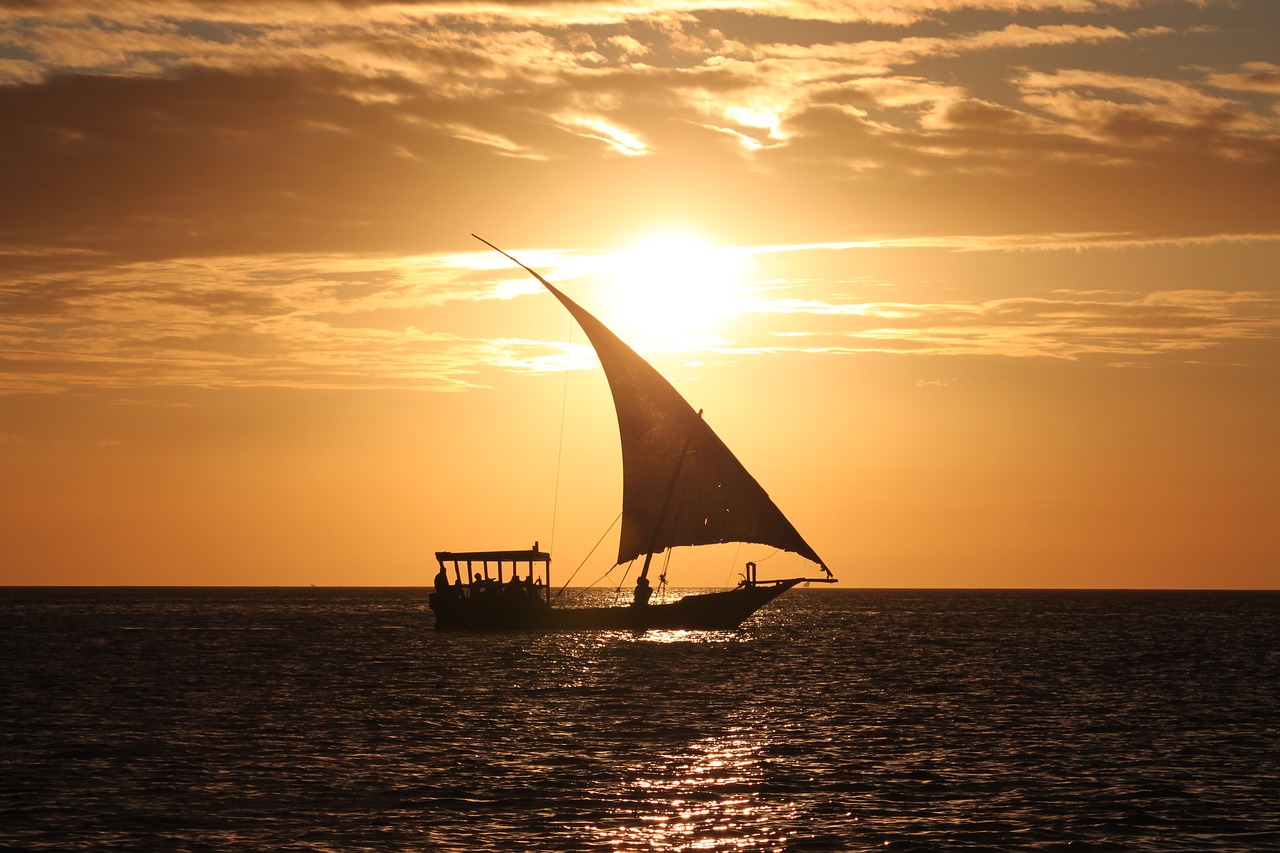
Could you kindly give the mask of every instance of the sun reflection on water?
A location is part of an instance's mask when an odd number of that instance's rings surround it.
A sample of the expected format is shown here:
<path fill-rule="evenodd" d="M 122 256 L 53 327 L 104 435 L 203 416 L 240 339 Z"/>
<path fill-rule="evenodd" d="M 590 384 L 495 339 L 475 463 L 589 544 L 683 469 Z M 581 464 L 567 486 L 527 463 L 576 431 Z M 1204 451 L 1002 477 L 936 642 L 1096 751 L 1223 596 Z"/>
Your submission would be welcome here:
<path fill-rule="evenodd" d="M 617 805 L 593 832 L 599 841 L 618 851 L 711 850 L 783 850 L 791 834 L 784 827 L 791 825 L 797 810 L 794 804 L 768 798 L 761 789 L 764 775 L 761 737 L 749 729 L 737 729 L 725 735 L 701 739 L 678 753 L 668 753 L 647 765 L 633 768 L 633 781 L 617 797 Z"/>
<path fill-rule="evenodd" d="M 636 641 L 643 642 L 664 644 L 685 643 L 728 643 L 743 642 L 743 637 L 739 631 L 673 630 L 651 629 L 635 636 Z"/>

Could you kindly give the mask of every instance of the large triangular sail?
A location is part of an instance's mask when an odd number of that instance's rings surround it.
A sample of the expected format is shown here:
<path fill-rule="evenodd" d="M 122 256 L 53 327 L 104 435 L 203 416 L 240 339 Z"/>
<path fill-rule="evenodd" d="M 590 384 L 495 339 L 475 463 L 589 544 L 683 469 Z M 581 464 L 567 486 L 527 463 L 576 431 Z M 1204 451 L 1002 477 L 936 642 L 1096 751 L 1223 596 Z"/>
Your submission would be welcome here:
<path fill-rule="evenodd" d="M 796 553 L 827 569 L 824 563 L 758 483 L 722 441 L 665 378 L 593 316 L 531 268 L 501 252 L 540 281 L 560 301 L 580 325 L 598 355 L 611 390 L 619 425 L 623 465 L 623 515 L 617 562 L 622 563 L 672 547 L 732 542 L 760 543 Z"/>

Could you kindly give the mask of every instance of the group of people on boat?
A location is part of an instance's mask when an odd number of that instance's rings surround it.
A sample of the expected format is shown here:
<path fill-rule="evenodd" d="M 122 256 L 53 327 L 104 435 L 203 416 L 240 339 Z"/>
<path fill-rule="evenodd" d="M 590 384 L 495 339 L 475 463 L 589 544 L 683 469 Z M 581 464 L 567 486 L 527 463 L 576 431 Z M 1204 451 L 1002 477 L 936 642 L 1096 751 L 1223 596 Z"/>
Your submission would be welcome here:
<path fill-rule="evenodd" d="M 531 566 L 527 576 L 521 579 L 514 570 L 509 579 L 505 581 L 483 576 L 477 571 L 467 583 L 457 582 L 451 584 L 446 569 L 442 564 L 434 579 L 435 593 L 443 598 L 453 598 L 466 597 L 474 599 L 491 598 L 523 598 L 535 601 L 543 600 L 544 586 L 541 578 L 535 578 Z"/>

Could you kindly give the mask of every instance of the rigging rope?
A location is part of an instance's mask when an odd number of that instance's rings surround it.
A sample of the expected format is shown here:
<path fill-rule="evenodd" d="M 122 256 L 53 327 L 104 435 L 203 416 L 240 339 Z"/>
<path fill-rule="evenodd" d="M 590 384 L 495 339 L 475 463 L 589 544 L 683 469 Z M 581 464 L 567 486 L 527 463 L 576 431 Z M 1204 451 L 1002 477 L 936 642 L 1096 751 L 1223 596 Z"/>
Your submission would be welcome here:
<path fill-rule="evenodd" d="M 743 543 L 738 543 L 732 560 L 729 567 L 729 571 L 724 586 L 728 588 L 733 578 L 733 574 L 739 558 Z"/>
<path fill-rule="evenodd" d="M 570 370 L 566 368 L 564 372 L 564 379 L 562 395 L 562 405 L 557 454 L 557 460 L 553 500 L 551 527 L 551 534 L 548 549 L 551 554 L 555 552 L 555 535 L 558 516 L 558 498 L 562 465 L 563 452 Z M 570 318 L 567 344 L 572 342 L 574 324 L 572 318 Z"/>
<path fill-rule="evenodd" d="M 622 512 L 620 511 L 613 521 L 573 572 L 568 579 L 556 594 L 557 599 L 562 595 L 577 574 L 590 558 L 603 540 L 607 536 L 622 517 Z M 611 572 L 614 567 L 611 567 L 600 580 Z"/>
<path fill-rule="evenodd" d="M 661 589 L 667 585 L 667 573 L 674 548 L 669 548 L 665 551 L 662 569 L 659 578 L 659 588 Z"/>
<path fill-rule="evenodd" d="M 634 559 L 628 562 L 620 579 L 613 592 L 616 594 L 620 592 L 629 575 L 631 569 L 634 565 L 635 561 Z M 595 583 L 598 583 L 608 576 L 616 565 L 607 570 Z"/>

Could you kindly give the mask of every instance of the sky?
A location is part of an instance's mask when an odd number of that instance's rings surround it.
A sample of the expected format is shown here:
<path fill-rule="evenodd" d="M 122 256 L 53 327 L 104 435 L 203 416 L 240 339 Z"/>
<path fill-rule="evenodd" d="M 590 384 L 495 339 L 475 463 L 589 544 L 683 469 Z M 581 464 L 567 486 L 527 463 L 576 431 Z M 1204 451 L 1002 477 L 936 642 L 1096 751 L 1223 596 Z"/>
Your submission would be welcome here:
<path fill-rule="evenodd" d="M 602 374 L 567 314 L 538 283 L 470 235 L 479 234 L 540 271 L 651 359 L 733 449 L 846 587 L 1271 588 L 1280 586 L 1280 28 L 1272 0 L 748 0 L 378 3 L 25 0 L 0 9 L 0 584 L 415 585 L 430 583 L 436 550 L 550 548 L 557 582 L 618 584 L 611 567 L 621 492 L 616 424 Z M 758 560 L 762 577 L 812 573 L 810 563 L 763 546 L 715 546 L 673 556 L 672 584 L 732 584 L 744 560 Z"/>

